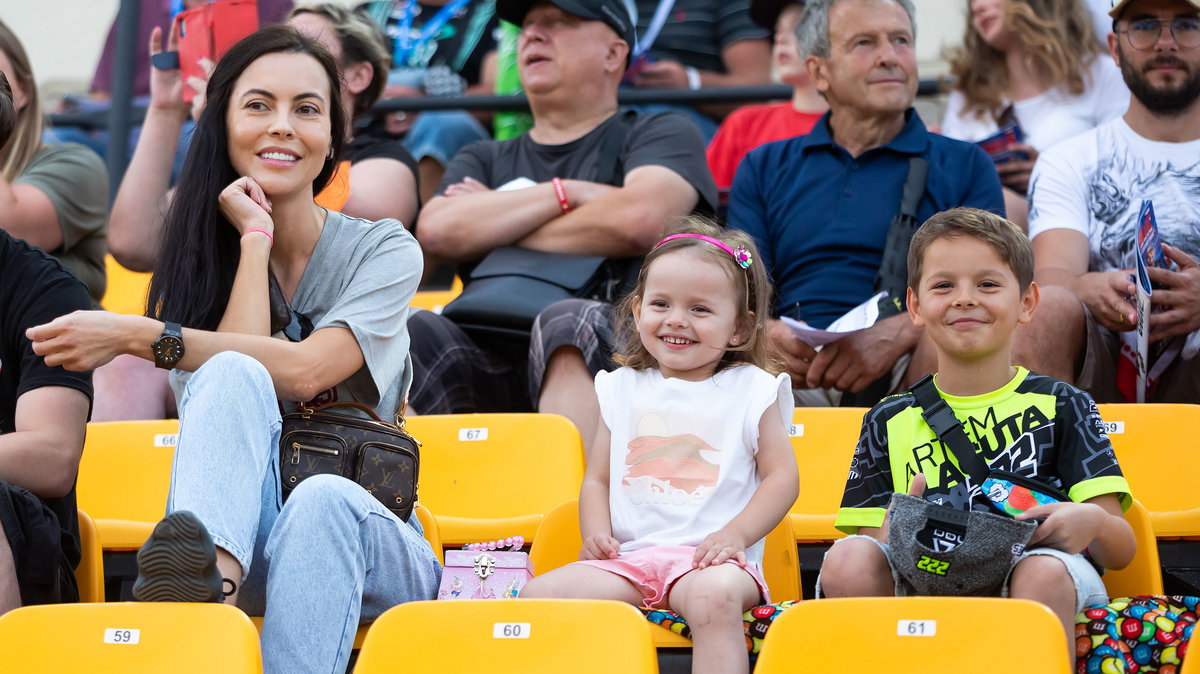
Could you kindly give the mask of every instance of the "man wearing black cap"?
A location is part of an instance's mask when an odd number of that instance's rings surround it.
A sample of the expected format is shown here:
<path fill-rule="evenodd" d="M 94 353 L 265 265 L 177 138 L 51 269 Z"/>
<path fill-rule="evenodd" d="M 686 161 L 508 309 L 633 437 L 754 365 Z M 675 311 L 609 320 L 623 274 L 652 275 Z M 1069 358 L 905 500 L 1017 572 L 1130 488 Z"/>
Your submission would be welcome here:
<path fill-rule="evenodd" d="M 1030 182 L 1030 230 L 1035 256 L 1035 274 L 1045 304 L 1026 331 L 1018 331 L 1016 348 L 1029 355 L 1029 364 L 1088 391 L 1099 403 L 1136 400 L 1137 313 L 1128 299 L 1135 293 L 1129 270 L 1134 267 L 1142 201 L 1151 200 L 1168 268 L 1149 268 L 1153 303 L 1164 308 L 1149 318 L 1148 402 L 1200 403 L 1200 250 L 1200 46 L 1200 0 L 1114 0 L 1110 14 L 1114 21 L 1108 44 L 1132 95 L 1126 115 L 1060 143 L 1039 157 Z"/>
<path fill-rule="evenodd" d="M 481 142 L 463 149 L 449 165 L 438 195 L 423 208 L 417 238 L 432 257 L 460 264 L 459 273 L 470 292 L 472 268 L 499 247 L 612 258 L 641 256 L 661 235 L 668 218 L 713 206 L 716 190 L 704 161 L 704 147 L 696 128 L 679 112 L 637 117 L 617 113 L 617 92 L 634 39 L 632 19 L 621 0 L 499 0 L 497 14 L 522 27 L 517 46 L 518 69 L 535 121 L 529 132 L 512 140 Z M 529 346 L 469 335 L 448 318 L 419 311 L 410 318 L 415 380 L 412 404 L 421 414 L 532 410 L 542 391 L 541 372 L 546 360 L 562 351 L 572 354 L 584 377 L 609 365 L 607 304 L 578 301 L 581 310 L 534 332 L 534 358 L 527 358 Z"/>

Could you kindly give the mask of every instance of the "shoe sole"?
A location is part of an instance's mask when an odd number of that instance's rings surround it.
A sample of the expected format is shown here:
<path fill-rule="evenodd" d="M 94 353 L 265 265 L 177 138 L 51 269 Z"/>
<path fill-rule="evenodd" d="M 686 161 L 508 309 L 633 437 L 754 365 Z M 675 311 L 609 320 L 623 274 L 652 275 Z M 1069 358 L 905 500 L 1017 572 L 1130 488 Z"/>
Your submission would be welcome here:
<path fill-rule="evenodd" d="M 190 512 L 178 511 L 162 519 L 137 554 L 138 577 L 133 587 L 133 596 L 138 601 L 175 602 L 219 602 L 223 600 L 221 576 L 216 566 L 215 547 L 209 534 L 201 522 Z"/>

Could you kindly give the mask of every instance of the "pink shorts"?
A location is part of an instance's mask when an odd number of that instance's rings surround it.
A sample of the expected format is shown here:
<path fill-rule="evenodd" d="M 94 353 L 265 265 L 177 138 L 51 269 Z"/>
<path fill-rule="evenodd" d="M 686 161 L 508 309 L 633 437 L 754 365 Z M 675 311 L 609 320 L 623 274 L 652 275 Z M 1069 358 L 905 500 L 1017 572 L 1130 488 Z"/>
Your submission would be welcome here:
<path fill-rule="evenodd" d="M 675 582 L 688 573 L 694 570 L 693 563 L 696 548 L 692 546 L 657 546 L 620 554 L 617 559 L 577 561 L 573 563 L 588 565 L 620 576 L 631 582 L 644 596 L 644 605 L 652 609 L 665 608 L 669 593 Z M 751 577 L 759 588 L 763 605 L 769 602 L 769 592 L 760 568 L 755 563 L 742 567 Z M 737 565 L 732 559 L 725 562 Z"/>

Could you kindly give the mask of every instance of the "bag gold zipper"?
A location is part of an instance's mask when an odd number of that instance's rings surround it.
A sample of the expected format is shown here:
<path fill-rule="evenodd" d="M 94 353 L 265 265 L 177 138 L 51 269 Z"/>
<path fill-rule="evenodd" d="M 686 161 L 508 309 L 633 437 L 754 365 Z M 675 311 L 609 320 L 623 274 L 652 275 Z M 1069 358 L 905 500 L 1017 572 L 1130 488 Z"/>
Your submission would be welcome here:
<path fill-rule="evenodd" d="M 292 445 L 293 453 L 291 459 L 292 464 L 300 464 L 300 451 L 314 452 L 331 456 L 338 456 L 341 452 L 336 449 L 332 449 L 311 445 L 305 445 L 293 440 Z"/>

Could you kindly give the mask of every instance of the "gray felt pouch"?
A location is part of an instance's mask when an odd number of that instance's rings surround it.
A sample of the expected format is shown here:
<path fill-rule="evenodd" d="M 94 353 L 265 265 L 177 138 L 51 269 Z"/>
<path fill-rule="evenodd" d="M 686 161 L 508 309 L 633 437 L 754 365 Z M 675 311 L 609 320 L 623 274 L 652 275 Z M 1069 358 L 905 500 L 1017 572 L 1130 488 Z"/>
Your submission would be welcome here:
<path fill-rule="evenodd" d="M 996 596 L 1001 594 L 1012 568 L 1036 529 L 1036 523 L 1015 520 L 1009 517 L 982 511 L 962 511 L 929 502 L 921 498 L 896 492 L 891 499 L 889 521 L 889 559 L 897 582 L 902 584 L 909 594 L 936 596 Z"/>

